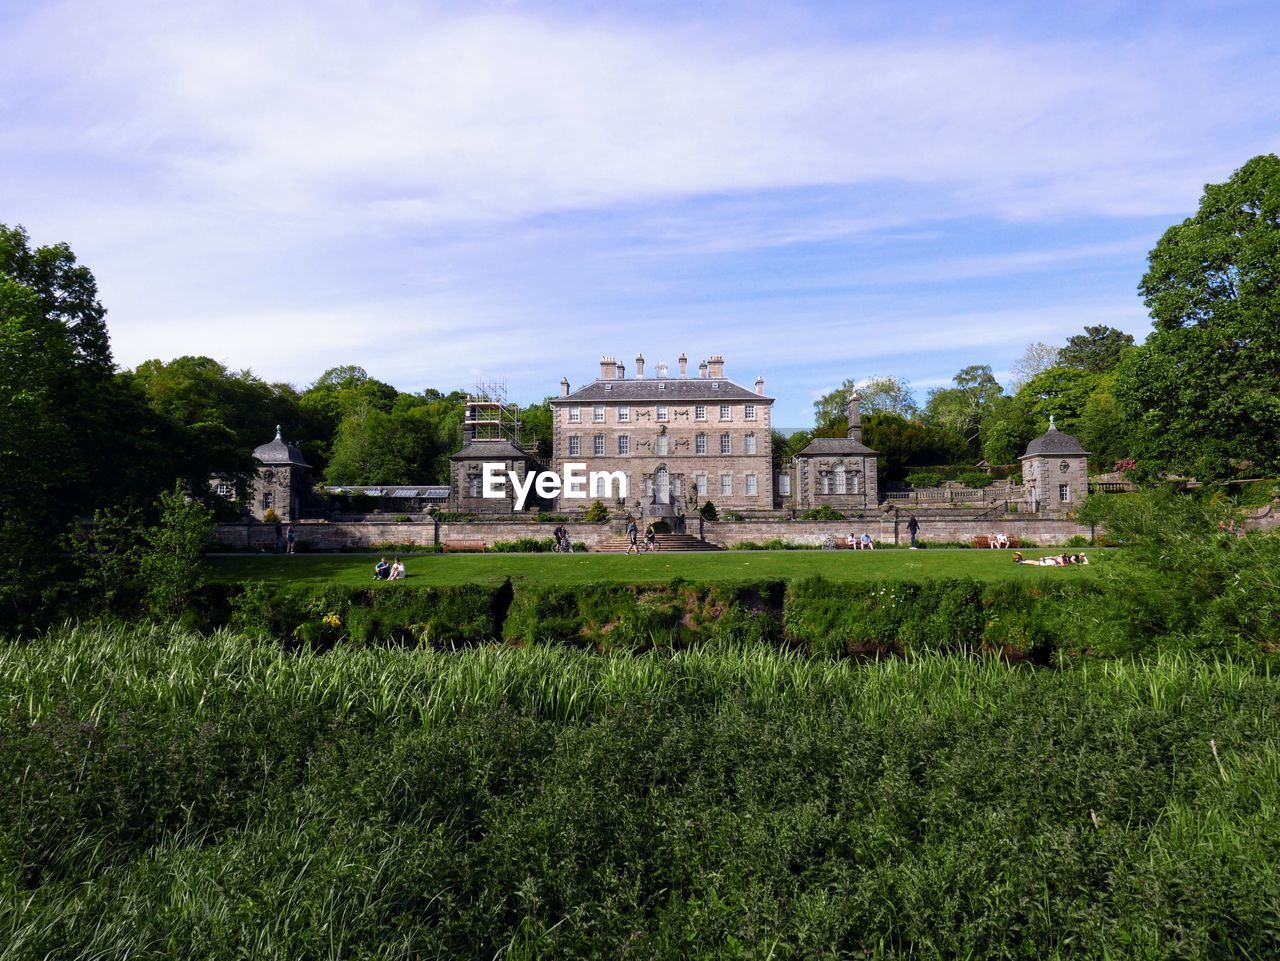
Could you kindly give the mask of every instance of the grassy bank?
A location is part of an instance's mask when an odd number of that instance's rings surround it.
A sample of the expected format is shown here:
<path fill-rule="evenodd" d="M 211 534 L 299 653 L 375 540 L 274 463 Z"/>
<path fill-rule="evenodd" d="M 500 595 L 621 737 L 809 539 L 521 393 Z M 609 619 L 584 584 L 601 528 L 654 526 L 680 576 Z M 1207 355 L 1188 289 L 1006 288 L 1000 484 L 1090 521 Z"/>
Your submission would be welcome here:
<path fill-rule="evenodd" d="M 1148 663 L 1088 662 L 1056 672 L 934 656 L 864 666 L 723 644 L 666 657 L 608 657 L 562 648 L 481 648 L 461 653 L 340 648 L 320 657 L 225 633 L 212 636 L 79 629 L 0 649 L 0 957 L 365 958 L 1269 957 L 1280 929 L 1278 685 L 1253 666 L 1166 656 Z"/>
<path fill-rule="evenodd" d="M 594 582 L 658 582 L 677 577 L 702 583 L 763 579 L 789 580 L 815 576 L 844 581 L 892 579 L 916 580 L 944 577 L 971 577 L 983 580 L 1090 579 L 1106 561 L 1106 551 L 1086 550 L 1091 562 L 1088 568 L 1051 569 L 1015 565 L 1009 551 L 952 550 L 884 551 L 842 551 L 739 552 L 627 555 L 598 554 L 548 555 L 479 554 L 475 555 L 418 555 L 405 558 L 411 585 L 446 586 L 469 584 L 500 584 L 508 578 L 518 582 L 561 585 Z M 207 563 L 210 579 L 227 584 L 246 580 L 313 585 L 330 583 L 362 587 L 372 584 L 372 567 L 379 555 L 245 555 L 209 557 Z M 1027 551 L 1029 557 L 1061 551 Z"/>

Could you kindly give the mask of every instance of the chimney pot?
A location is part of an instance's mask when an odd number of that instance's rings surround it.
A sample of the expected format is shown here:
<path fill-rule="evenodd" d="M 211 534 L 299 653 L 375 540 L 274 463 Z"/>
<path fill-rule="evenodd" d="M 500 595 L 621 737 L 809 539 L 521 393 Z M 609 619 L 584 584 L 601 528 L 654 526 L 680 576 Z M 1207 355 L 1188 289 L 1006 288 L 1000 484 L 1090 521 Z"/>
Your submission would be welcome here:
<path fill-rule="evenodd" d="M 683 379 L 687 376 L 687 356 L 682 352 L 678 358 L 679 368 L 679 377 Z"/>
<path fill-rule="evenodd" d="M 636 375 L 637 379 L 642 379 L 644 374 L 644 358 L 642 354 L 638 353 L 635 358 L 636 366 Z"/>
<path fill-rule="evenodd" d="M 570 392 L 570 383 L 567 378 L 562 378 L 560 383 L 561 391 L 561 397 L 568 397 Z"/>
<path fill-rule="evenodd" d="M 702 360 L 699 365 L 699 375 L 701 379 L 706 379 L 708 375 L 708 365 L 706 360 Z"/>
<path fill-rule="evenodd" d="M 755 383 L 755 392 L 759 395 L 764 395 L 764 380 L 762 376 L 757 376 Z"/>

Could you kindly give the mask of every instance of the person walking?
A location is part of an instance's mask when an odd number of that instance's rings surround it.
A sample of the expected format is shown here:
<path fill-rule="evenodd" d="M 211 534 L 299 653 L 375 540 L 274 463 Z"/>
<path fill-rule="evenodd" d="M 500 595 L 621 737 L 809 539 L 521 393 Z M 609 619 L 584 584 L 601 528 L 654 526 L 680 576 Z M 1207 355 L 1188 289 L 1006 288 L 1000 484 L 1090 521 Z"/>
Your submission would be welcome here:
<path fill-rule="evenodd" d="M 295 551 L 296 537 L 296 533 L 293 526 L 290 524 L 287 528 L 286 533 L 287 553 L 292 555 Z"/>
<path fill-rule="evenodd" d="M 283 528 L 280 523 L 276 523 L 274 527 L 274 552 L 278 554 L 284 551 L 284 537 Z"/>
<path fill-rule="evenodd" d="M 910 515 L 907 525 L 907 529 L 910 536 L 910 549 L 917 549 L 918 545 L 918 534 L 920 527 L 919 523 L 914 515 Z"/>
<path fill-rule="evenodd" d="M 629 542 L 626 552 L 628 554 L 634 553 L 639 555 L 638 536 L 638 527 L 634 519 L 629 516 L 626 531 Z"/>

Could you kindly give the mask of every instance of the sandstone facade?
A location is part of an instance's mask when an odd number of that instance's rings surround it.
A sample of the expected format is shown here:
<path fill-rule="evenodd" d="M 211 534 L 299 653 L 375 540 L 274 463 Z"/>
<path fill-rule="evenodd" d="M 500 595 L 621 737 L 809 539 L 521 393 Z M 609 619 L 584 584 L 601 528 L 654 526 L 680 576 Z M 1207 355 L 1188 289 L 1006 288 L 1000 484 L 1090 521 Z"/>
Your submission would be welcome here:
<path fill-rule="evenodd" d="M 655 378 L 644 377 L 644 356 L 636 357 L 636 377 L 626 378 L 624 366 L 609 356 L 601 360 L 599 378 L 574 392 L 562 380 L 560 397 L 552 401 L 554 425 L 552 469 L 563 474 L 566 463 L 585 463 L 591 472 L 620 472 L 628 479 L 625 505 L 658 517 L 692 513 L 696 506 L 710 500 L 720 509 L 759 510 L 775 506 L 771 448 L 773 398 L 766 396 L 761 378 L 752 391 L 725 378 L 723 359 L 717 355 L 700 364 L 698 378 L 687 377 L 687 360 L 680 356 L 680 376 L 670 377 L 660 364 Z M 561 495 L 555 506 L 558 511 L 579 511 L 597 497 L 622 507 L 624 502 L 602 484 L 590 489 L 586 501 Z"/>

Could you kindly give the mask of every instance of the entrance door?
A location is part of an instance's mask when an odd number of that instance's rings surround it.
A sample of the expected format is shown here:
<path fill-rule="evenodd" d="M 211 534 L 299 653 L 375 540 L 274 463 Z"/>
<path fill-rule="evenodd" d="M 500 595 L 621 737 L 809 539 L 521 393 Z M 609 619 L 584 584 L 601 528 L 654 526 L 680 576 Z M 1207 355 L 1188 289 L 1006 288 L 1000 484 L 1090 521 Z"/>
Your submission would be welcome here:
<path fill-rule="evenodd" d="M 655 498 L 654 503 L 665 505 L 670 503 L 670 479 L 668 471 L 665 467 L 659 467 L 655 473 Z"/>

